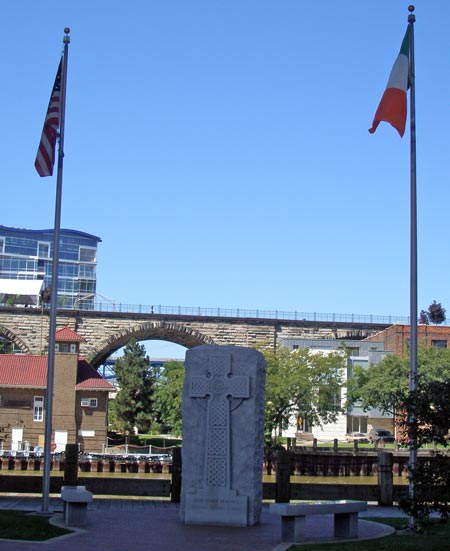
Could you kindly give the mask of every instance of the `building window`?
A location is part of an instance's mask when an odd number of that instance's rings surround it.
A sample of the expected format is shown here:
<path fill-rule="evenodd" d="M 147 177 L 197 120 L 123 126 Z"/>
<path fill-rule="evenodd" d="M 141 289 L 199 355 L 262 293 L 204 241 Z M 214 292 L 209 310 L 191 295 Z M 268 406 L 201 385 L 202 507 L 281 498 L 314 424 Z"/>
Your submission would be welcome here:
<path fill-rule="evenodd" d="M 96 248 L 94 248 L 80 247 L 79 252 L 79 262 L 95 263 L 96 261 Z"/>
<path fill-rule="evenodd" d="M 34 397 L 34 406 L 33 417 L 33 421 L 40 422 L 44 421 L 43 420 L 43 414 L 44 398 L 42 397 L 36 396 L 38 397 Z"/>
<path fill-rule="evenodd" d="M 432 340 L 431 343 L 432 346 L 436 348 L 445 349 L 447 348 L 447 340 Z"/>
<path fill-rule="evenodd" d="M 55 352 L 64 353 L 77 353 L 77 345 L 74 343 L 68 343 L 60 342 L 55 344 Z"/>
<path fill-rule="evenodd" d="M 63 353 L 67 353 L 70 351 L 70 347 L 69 343 L 60 342 L 55 344 L 55 351 L 58 352 Z"/>
<path fill-rule="evenodd" d="M 82 398 L 81 401 L 81 406 L 84 407 L 97 408 L 98 404 L 98 402 L 97 398 Z"/>
<path fill-rule="evenodd" d="M 50 244 L 45 242 L 38 242 L 38 257 L 48 259 L 50 256 Z"/>
<path fill-rule="evenodd" d="M 1 401 L 1 405 L 3 408 L 18 409 L 24 410 L 31 409 L 32 405 L 30 400 L 24 399 L 20 399 L 15 397 L 11 398 L 7 397 L 2 397 Z"/>
<path fill-rule="evenodd" d="M 84 437 L 95 437 L 95 430 L 79 430 L 79 436 Z"/>
<path fill-rule="evenodd" d="M 347 423 L 347 433 L 357 432 L 366 433 L 368 432 L 368 416 L 348 416 Z"/>
<path fill-rule="evenodd" d="M 2 237 L 0 237 L 0 253 L 3 253 L 4 251 L 4 238 Z"/>

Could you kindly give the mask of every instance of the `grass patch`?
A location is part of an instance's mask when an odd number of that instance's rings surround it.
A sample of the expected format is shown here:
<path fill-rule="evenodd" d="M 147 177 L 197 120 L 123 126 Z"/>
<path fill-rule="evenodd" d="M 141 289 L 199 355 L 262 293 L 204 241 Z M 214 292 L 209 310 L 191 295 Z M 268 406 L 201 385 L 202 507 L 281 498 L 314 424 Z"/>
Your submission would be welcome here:
<path fill-rule="evenodd" d="M 139 445 L 143 446 L 144 445 L 148 446 L 151 445 L 156 447 L 165 448 L 173 446 L 181 446 L 182 440 L 178 438 L 172 437 L 167 437 L 156 435 L 138 435 L 137 437 L 139 440 Z"/>
<path fill-rule="evenodd" d="M 450 523 L 444 524 L 436 520 L 430 527 L 425 534 L 413 534 L 398 532 L 390 536 L 369 540 L 340 543 L 297 545 L 291 546 L 288 551 L 361 551 L 362 548 L 366 551 L 403 551 L 442 551 L 449 548 L 450 532 Z M 387 524 L 399 530 L 404 530 L 406 522 L 404 518 L 365 518 L 360 520 L 367 520 Z"/>
<path fill-rule="evenodd" d="M 55 537 L 70 533 L 72 532 L 66 529 L 51 525 L 48 516 L 31 513 L 23 511 L 5 510 L 0 510 L 0 538 L 4 539 L 42 541 Z"/>

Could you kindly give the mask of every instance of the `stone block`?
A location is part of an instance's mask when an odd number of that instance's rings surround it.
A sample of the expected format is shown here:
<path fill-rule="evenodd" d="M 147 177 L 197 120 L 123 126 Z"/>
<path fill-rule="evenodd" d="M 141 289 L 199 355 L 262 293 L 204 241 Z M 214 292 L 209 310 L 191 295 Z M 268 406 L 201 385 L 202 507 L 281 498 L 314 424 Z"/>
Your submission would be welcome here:
<path fill-rule="evenodd" d="M 262 503 L 262 475 L 264 432 L 265 364 L 263 356 L 255 350 L 242 347 L 205 345 L 189 350 L 186 355 L 186 373 L 183 390 L 182 406 L 183 432 L 182 463 L 181 520 L 188 524 L 251 526 L 259 521 Z"/>

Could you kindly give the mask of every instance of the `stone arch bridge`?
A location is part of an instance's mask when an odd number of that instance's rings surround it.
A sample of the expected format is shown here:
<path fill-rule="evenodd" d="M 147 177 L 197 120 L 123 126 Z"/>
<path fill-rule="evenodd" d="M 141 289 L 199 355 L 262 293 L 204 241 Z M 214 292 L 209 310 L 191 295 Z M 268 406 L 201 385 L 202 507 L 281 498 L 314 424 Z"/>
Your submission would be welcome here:
<path fill-rule="evenodd" d="M 339 338 L 360 340 L 388 327 L 388 323 L 295 320 L 213 315 L 196 315 L 89 311 L 85 310 L 57 310 L 57 328 L 68 326 L 79 334 L 84 339 L 79 352 L 89 360 L 94 367 L 98 367 L 107 358 L 133 338 L 139 341 L 146 340 L 165 340 L 191 348 L 203 344 L 235 345 L 240 346 L 277 346 L 280 341 L 287 338 Z M 0 335 L 15 343 L 24 354 L 41 354 L 47 350 L 49 326 L 49 311 L 31 308 L 0 307 Z"/>

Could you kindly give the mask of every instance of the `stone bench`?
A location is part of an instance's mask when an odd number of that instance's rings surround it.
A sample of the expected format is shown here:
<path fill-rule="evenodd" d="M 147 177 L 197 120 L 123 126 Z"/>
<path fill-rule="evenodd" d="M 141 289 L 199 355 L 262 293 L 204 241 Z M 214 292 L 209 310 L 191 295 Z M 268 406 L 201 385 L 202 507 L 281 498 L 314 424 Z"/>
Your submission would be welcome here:
<path fill-rule="evenodd" d="M 283 542 L 302 542 L 305 538 L 305 520 L 306 516 L 313 515 L 334 514 L 334 536 L 341 538 L 355 538 L 358 534 L 358 512 L 367 510 L 367 502 L 363 501 L 344 500 L 328 501 L 309 501 L 294 503 L 278 503 L 270 504 L 270 512 L 281 516 L 281 533 Z"/>
<path fill-rule="evenodd" d="M 85 486 L 62 486 L 61 491 L 61 498 L 64 503 L 63 512 L 65 524 L 68 526 L 83 526 L 86 522 L 87 510 L 88 504 L 92 502 L 92 493 L 86 490 Z"/>

